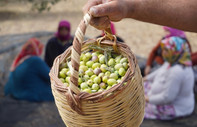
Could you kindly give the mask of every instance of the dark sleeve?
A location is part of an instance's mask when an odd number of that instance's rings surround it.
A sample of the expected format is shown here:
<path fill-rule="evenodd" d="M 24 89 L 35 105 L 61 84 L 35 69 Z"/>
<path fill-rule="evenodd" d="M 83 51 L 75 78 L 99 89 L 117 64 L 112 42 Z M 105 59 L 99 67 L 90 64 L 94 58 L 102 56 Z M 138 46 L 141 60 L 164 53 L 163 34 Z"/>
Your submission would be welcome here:
<path fill-rule="evenodd" d="M 41 58 L 37 57 L 33 57 L 31 64 L 34 64 L 32 65 L 36 71 L 37 75 L 39 75 L 39 77 L 40 77 L 44 80 L 48 82 L 50 82 L 49 73 L 50 69 L 47 65 Z"/>
<path fill-rule="evenodd" d="M 125 42 L 124 41 L 121 37 L 117 36 L 117 41 L 121 42 Z"/>
<path fill-rule="evenodd" d="M 50 39 L 47 44 L 46 47 L 45 51 L 45 55 L 44 59 L 47 65 L 51 68 L 53 64 L 53 52 L 52 48 L 54 48 L 53 45 L 53 41 L 54 40 Z"/>
<path fill-rule="evenodd" d="M 160 40 L 159 42 L 152 50 L 149 55 L 149 57 L 148 57 L 146 66 L 151 66 L 154 60 L 157 55 L 157 50 L 159 49 L 160 45 Z"/>

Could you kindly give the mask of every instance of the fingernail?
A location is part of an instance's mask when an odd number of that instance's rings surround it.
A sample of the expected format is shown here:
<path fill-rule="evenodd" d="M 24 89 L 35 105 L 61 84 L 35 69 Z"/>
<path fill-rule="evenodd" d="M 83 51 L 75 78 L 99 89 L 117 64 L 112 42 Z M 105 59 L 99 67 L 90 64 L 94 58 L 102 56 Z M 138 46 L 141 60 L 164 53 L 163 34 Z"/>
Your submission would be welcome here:
<path fill-rule="evenodd" d="M 90 10 L 90 14 L 95 15 L 96 15 L 97 11 L 98 10 L 94 7 L 91 7 Z"/>

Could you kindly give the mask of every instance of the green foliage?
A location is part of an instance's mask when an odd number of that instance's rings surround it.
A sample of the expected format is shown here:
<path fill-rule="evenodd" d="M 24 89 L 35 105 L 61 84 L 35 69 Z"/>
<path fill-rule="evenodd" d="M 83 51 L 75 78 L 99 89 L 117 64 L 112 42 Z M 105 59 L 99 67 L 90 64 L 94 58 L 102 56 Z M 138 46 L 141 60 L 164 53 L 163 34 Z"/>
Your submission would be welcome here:
<path fill-rule="evenodd" d="M 46 10 L 49 11 L 53 5 L 54 5 L 61 1 L 62 0 L 27 0 L 32 3 L 32 9 L 34 10 L 38 10 L 36 11 L 42 12 Z"/>

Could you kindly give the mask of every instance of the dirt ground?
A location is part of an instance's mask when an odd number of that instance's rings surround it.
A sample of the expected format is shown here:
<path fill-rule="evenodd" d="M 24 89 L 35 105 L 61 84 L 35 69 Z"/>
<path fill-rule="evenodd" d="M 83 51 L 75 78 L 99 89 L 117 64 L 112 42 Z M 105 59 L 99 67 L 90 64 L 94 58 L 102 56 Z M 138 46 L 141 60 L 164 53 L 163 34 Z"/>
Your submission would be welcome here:
<path fill-rule="evenodd" d="M 65 19 L 71 22 L 72 26 L 72 33 L 73 35 L 83 15 L 82 10 L 83 5 L 85 4 L 87 0 L 69 0 L 63 1 L 54 6 L 53 7 L 50 12 L 45 12 L 40 14 L 36 12 L 31 11 L 31 5 L 25 2 L 15 2 L 12 0 L 7 0 L 7 3 L 0 2 L 0 35 L 20 33 L 26 33 L 40 31 L 56 31 L 57 25 L 60 20 Z M 164 33 L 161 26 L 151 24 L 137 21 L 130 19 L 126 19 L 119 22 L 115 24 L 117 30 L 117 34 L 122 37 L 135 53 L 142 56 L 147 57 L 148 54 L 153 46 L 157 43 L 159 39 L 161 39 Z M 193 51 L 197 51 L 197 33 L 187 33 L 188 38 L 192 46 Z M 92 38 L 96 36 L 101 33 L 101 32 L 90 26 L 87 31 L 86 35 Z"/>

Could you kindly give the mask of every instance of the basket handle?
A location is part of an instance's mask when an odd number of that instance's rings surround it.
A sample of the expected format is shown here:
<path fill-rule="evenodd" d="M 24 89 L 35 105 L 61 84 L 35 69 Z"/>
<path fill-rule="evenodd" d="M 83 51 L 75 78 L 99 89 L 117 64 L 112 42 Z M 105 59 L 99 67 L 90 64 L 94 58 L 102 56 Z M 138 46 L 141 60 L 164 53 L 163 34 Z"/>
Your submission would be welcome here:
<path fill-rule="evenodd" d="M 79 88 L 78 87 L 78 73 L 80 62 L 81 49 L 83 41 L 87 26 L 88 26 L 90 21 L 91 21 L 92 17 L 88 12 L 83 18 L 83 19 L 80 23 L 75 33 L 75 35 L 72 48 L 71 51 L 71 66 L 70 71 L 71 69 L 71 74 L 69 86 L 70 90 L 72 90 L 75 94 L 79 94 L 80 92 Z M 109 38 L 108 39 L 112 39 L 109 37 L 115 37 L 112 35 L 111 28 L 107 28 L 105 31 L 105 35 Z M 116 48 L 117 50 L 116 45 L 116 41 L 114 41 L 115 43 L 114 49 Z M 108 38 L 104 38 L 106 39 Z"/>

